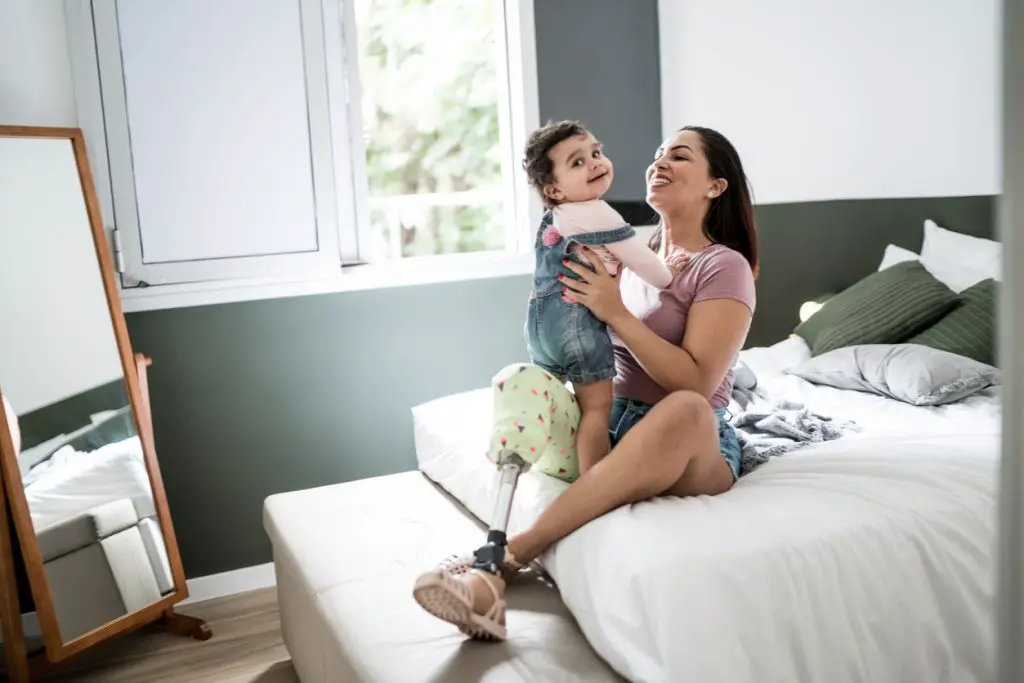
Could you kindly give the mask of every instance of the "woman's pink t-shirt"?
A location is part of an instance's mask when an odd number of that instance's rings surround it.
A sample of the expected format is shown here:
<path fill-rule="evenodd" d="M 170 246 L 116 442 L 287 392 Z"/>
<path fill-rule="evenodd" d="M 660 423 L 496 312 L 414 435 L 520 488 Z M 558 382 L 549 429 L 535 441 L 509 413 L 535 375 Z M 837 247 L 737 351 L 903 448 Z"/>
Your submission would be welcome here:
<path fill-rule="evenodd" d="M 750 265 L 742 254 L 726 246 L 716 244 L 708 247 L 694 255 L 686 267 L 666 289 L 660 290 L 649 285 L 628 269 L 621 273 L 620 291 L 626 308 L 660 337 L 678 346 L 682 341 L 689 310 L 692 304 L 704 300 L 729 298 L 743 302 L 753 313 L 756 304 L 755 285 Z M 653 405 L 669 393 L 663 387 L 650 378 L 616 334 L 610 335 L 614 348 L 617 374 L 614 380 L 614 395 Z M 725 407 L 729 401 L 733 385 L 733 373 L 731 366 L 723 381 L 710 400 L 712 408 Z"/>

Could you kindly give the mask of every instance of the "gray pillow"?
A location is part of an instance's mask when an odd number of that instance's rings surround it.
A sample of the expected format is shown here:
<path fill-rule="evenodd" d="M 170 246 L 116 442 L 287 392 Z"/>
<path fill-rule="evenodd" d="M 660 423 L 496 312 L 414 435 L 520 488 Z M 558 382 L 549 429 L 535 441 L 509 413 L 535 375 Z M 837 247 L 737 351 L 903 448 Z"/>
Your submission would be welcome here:
<path fill-rule="evenodd" d="M 1000 382 L 999 369 L 963 356 L 917 344 L 876 344 L 843 347 L 812 358 L 784 371 L 813 383 L 843 389 L 873 393 L 918 406 L 933 406 L 956 402 Z"/>

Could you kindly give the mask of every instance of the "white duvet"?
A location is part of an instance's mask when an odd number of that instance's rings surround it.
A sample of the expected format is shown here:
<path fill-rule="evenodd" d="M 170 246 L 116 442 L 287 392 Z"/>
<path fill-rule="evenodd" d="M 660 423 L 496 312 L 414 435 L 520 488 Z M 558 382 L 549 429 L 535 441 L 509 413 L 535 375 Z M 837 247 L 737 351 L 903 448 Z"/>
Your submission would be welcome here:
<path fill-rule="evenodd" d="M 993 558 L 999 439 L 999 403 L 994 391 L 945 408 L 919 408 L 874 396 L 819 387 L 780 372 L 808 355 L 800 340 L 788 340 L 773 347 L 746 351 L 741 355 L 771 394 L 801 401 L 821 413 L 858 422 L 863 431 L 776 458 L 744 478 L 726 495 L 686 499 L 664 498 L 624 507 L 588 524 L 552 548 L 542 559 L 592 646 L 622 675 L 633 681 L 724 683 L 926 683 L 993 681 Z M 490 407 L 490 390 L 484 389 L 431 401 L 413 409 L 417 452 L 421 469 L 485 521 L 491 520 L 497 479 L 485 457 Z M 514 532 L 536 518 L 565 487 L 562 483 L 534 472 L 521 478 L 509 529 Z"/>
<path fill-rule="evenodd" d="M 106 445 L 89 452 L 83 452 L 66 445 L 57 450 L 46 460 L 32 468 L 24 478 L 25 493 L 34 528 L 42 529 L 102 504 L 123 498 L 132 499 L 140 519 L 155 516 L 155 509 L 140 438 L 133 436 L 120 441 Z"/>

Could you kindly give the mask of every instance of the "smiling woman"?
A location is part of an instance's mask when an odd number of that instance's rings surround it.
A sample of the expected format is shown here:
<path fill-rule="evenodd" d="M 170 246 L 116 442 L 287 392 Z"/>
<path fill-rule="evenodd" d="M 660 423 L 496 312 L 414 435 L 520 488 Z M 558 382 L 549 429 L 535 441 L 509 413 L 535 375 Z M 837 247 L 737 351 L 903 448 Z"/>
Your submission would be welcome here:
<path fill-rule="evenodd" d="M 648 183 L 647 201 L 664 219 L 667 212 L 675 220 L 692 223 L 692 217 L 687 215 L 693 202 L 706 199 L 709 204 L 706 220 L 702 224 L 700 234 L 703 240 L 727 246 L 743 255 L 749 263 L 755 278 L 758 271 L 757 244 L 752 195 L 740 157 L 729 141 L 717 131 L 697 126 L 689 126 L 680 130 L 660 147 L 647 173 Z M 651 246 L 656 250 L 661 249 L 663 230 L 659 230 L 652 238 Z M 742 181 L 728 193 L 731 178 Z"/>
<path fill-rule="evenodd" d="M 749 188 L 738 154 L 726 138 L 709 129 L 684 129 L 664 142 L 647 172 L 648 201 L 662 217 L 655 248 L 663 261 L 678 252 L 686 261 L 663 289 L 647 282 L 628 265 L 616 278 L 587 243 L 625 241 L 633 232 L 589 196 L 571 194 L 610 166 L 587 133 L 570 129 L 556 139 L 548 128 L 537 132 L 527 155 L 527 170 L 541 168 L 530 178 L 546 198 L 583 196 L 593 215 L 591 230 L 545 241 L 546 227 L 537 232 L 537 269 L 527 330 L 536 340 L 535 364 L 505 368 L 494 377 L 495 416 L 522 414 L 518 401 L 537 401 L 526 412 L 540 417 L 529 425 L 499 421 L 494 425 L 489 459 L 504 463 L 514 455 L 551 475 L 574 482 L 526 529 L 504 541 L 504 527 L 492 537 L 493 543 L 419 576 L 412 592 L 423 608 L 475 638 L 500 639 L 505 636 L 505 580 L 571 532 L 619 506 L 657 496 L 716 495 L 730 489 L 740 473 L 739 440 L 724 414 L 733 383 L 732 368 L 747 334 L 755 306 L 754 278 L 757 250 Z M 568 340 L 579 360 L 566 353 L 555 356 L 555 340 Z M 611 401 L 601 404 L 602 377 L 611 377 Z M 571 379 L 577 391 L 573 398 L 552 376 Z M 576 461 L 563 437 L 576 431 Z M 494 544 L 501 544 L 505 565 L 492 562 Z M 580 147 L 590 152 L 582 166 L 571 163 Z M 592 318 L 599 322 L 582 334 L 574 325 Z M 611 353 L 597 343 L 599 331 L 609 336 Z M 568 248 L 573 241 L 584 245 L 584 260 Z M 557 228 L 561 203 L 545 219 Z M 576 398 L 580 407 L 578 423 L 574 421 Z M 585 181 L 563 183 L 563 175 Z"/>

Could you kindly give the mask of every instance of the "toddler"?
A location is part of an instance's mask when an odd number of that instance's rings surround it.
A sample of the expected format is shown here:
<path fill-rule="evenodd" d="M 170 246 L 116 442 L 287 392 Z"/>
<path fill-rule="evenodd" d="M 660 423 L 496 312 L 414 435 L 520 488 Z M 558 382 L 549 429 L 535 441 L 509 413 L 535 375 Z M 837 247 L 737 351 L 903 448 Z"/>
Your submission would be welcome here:
<path fill-rule="evenodd" d="M 523 165 L 530 182 L 540 194 L 546 209 L 535 239 L 535 271 L 524 332 L 531 361 L 559 379 L 571 381 L 581 415 L 576 437 L 576 453 L 581 474 L 608 453 L 610 413 L 613 399 L 612 379 L 616 373 L 613 348 L 607 327 L 584 306 L 563 296 L 563 286 L 557 276 L 576 277 L 562 262 L 568 258 L 592 267 L 580 251 L 585 244 L 613 276 L 623 265 L 660 290 L 668 286 L 678 272 L 678 265 L 667 266 L 623 218 L 602 199 L 613 181 L 613 163 L 603 154 L 602 145 L 585 127 L 573 120 L 547 124 L 533 133 L 526 145 Z"/>

